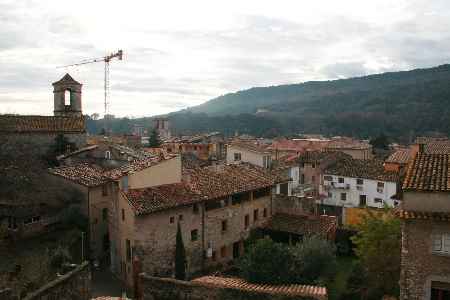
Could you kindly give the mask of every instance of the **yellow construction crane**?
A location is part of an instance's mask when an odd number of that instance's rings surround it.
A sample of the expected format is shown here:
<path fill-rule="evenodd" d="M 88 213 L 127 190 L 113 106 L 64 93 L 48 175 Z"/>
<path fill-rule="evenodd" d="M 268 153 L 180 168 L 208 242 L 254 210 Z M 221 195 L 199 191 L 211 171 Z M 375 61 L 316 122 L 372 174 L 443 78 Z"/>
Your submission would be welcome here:
<path fill-rule="evenodd" d="M 104 127 L 106 133 L 108 129 L 106 124 L 107 120 L 107 116 L 109 115 L 109 104 L 110 106 L 109 97 L 109 68 L 110 70 L 109 63 L 113 58 L 117 58 L 118 60 L 122 60 L 123 56 L 123 51 L 119 49 L 116 53 L 112 53 L 104 57 L 89 59 L 84 60 L 78 63 L 63 66 L 57 67 L 60 68 L 70 67 L 99 62 L 104 62 L 104 119 Z"/>

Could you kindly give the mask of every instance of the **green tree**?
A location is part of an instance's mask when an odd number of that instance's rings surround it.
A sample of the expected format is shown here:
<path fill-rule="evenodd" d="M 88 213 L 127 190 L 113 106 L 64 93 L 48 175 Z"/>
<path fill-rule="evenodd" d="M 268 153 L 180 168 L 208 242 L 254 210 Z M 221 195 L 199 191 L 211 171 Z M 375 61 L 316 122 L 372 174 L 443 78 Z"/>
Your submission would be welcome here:
<path fill-rule="evenodd" d="M 305 237 L 302 242 L 291 248 L 294 257 L 295 267 L 296 271 L 294 275 L 296 276 L 295 281 L 304 284 L 324 284 L 333 278 L 337 270 L 336 249 L 335 245 L 325 239 L 315 236 Z"/>
<path fill-rule="evenodd" d="M 179 280 L 185 280 L 186 278 L 186 254 L 182 237 L 180 223 L 178 223 L 177 230 L 176 239 L 175 260 L 175 278 Z"/>
<path fill-rule="evenodd" d="M 386 209 L 385 213 L 381 215 L 373 213 L 369 210 L 358 227 L 358 233 L 352 239 L 356 247 L 355 252 L 358 257 L 361 264 L 367 274 L 368 294 L 376 297 L 381 294 L 394 295 L 398 295 L 399 289 L 398 283 L 399 279 L 400 269 L 401 233 L 401 226 L 400 222 L 392 213 L 392 209 Z"/>
<path fill-rule="evenodd" d="M 263 238 L 250 245 L 246 252 L 239 262 L 239 267 L 241 272 L 241 276 L 249 282 L 255 283 L 278 284 L 290 283 L 292 280 L 292 273 L 291 269 L 293 265 L 293 257 L 287 246 L 282 244 L 273 242 L 270 238 Z"/>
<path fill-rule="evenodd" d="M 370 144 L 372 145 L 374 149 L 379 149 L 388 150 L 389 148 L 389 140 L 387 136 L 383 134 L 380 135 L 370 140 Z"/>
<path fill-rule="evenodd" d="M 149 139 L 149 147 L 156 148 L 160 147 L 161 143 L 159 136 L 159 135 L 156 129 L 153 129 L 151 132 Z"/>

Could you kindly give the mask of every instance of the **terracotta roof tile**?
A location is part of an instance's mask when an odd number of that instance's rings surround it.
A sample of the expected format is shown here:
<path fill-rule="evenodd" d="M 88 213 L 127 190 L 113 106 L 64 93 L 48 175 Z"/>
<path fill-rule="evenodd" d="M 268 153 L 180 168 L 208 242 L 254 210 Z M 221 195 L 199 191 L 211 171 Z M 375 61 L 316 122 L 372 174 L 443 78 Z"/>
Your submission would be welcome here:
<path fill-rule="evenodd" d="M 450 220 L 450 212 L 426 212 L 410 211 L 404 210 L 399 208 L 394 210 L 394 214 L 398 217 L 402 219 L 406 219 L 427 220 L 444 221 L 449 222 Z"/>
<path fill-rule="evenodd" d="M 254 142 L 250 142 L 236 141 L 234 142 L 233 142 L 229 145 L 232 147 L 240 148 L 246 150 L 263 154 L 269 154 L 271 153 L 269 149 L 268 149 L 266 145 L 264 145 Z"/>
<path fill-rule="evenodd" d="M 418 153 L 410 164 L 407 171 L 403 184 L 403 190 L 428 191 L 437 191 L 450 192 L 450 166 L 449 162 L 450 154 L 434 154 Z"/>
<path fill-rule="evenodd" d="M 183 173 L 188 180 L 190 186 L 193 191 L 202 195 L 209 199 L 219 198 L 231 195 L 237 193 L 249 191 L 272 186 L 276 180 L 268 171 L 260 167 L 244 163 L 234 165 L 221 165 L 202 168 L 190 169 L 185 169 Z"/>
<path fill-rule="evenodd" d="M 175 183 L 173 184 L 168 184 L 142 189 L 132 189 L 125 193 L 124 193 L 137 215 L 141 215 L 179 206 L 188 205 L 201 201 L 202 197 L 190 190 L 188 186 L 183 183 Z"/>
<path fill-rule="evenodd" d="M 384 181 L 392 182 L 396 182 L 399 178 L 397 172 L 386 171 L 383 165 L 383 161 L 374 159 L 372 160 L 362 160 L 350 158 L 337 161 L 336 163 L 329 167 L 325 170 L 325 174 L 342 176 L 356 178 L 368 179 Z"/>
<path fill-rule="evenodd" d="M 0 132 L 17 133 L 61 133 L 59 132 L 68 133 L 85 133 L 85 121 L 84 117 L 66 117 L 44 116 L 31 116 L 9 115 L 0 115 Z"/>
<path fill-rule="evenodd" d="M 391 154 L 386 160 L 385 162 L 390 163 L 407 164 L 410 158 L 411 154 L 411 153 L 410 149 L 400 149 Z"/>
<path fill-rule="evenodd" d="M 49 173 L 55 175 L 62 177 L 66 179 L 74 182 L 78 184 L 90 187 L 98 186 L 103 184 L 109 180 L 104 174 L 104 170 L 98 166 L 86 164 L 80 164 L 73 166 L 66 166 L 49 169 Z"/>
<path fill-rule="evenodd" d="M 210 276 L 205 276 L 192 280 L 192 282 L 207 286 L 223 288 L 227 288 L 251 292 L 255 292 L 280 296 L 309 297 L 322 300 L 328 298 L 327 291 L 325 287 L 302 285 L 295 284 L 287 285 L 278 285 L 256 284 L 249 283 L 242 279 L 238 278 L 234 278 Z"/>
<path fill-rule="evenodd" d="M 282 214 L 275 214 L 267 224 L 266 228 L 272 230 L 304 235 L 311 235 L 316 234 L 320 235 L 325 236 L 332 231 L 336 231 L 337 221 L 336 217 L 323 215 L 321 216 L 306 216 Z"/>
<path fill-rule="evenodd" d="M 362 150 L 367 149 L 371 149 L 372 147 L 369 143 L 351 139 L 338 139 L 330 142 L 327 146 L 328 149 L 358 149 Z"/>

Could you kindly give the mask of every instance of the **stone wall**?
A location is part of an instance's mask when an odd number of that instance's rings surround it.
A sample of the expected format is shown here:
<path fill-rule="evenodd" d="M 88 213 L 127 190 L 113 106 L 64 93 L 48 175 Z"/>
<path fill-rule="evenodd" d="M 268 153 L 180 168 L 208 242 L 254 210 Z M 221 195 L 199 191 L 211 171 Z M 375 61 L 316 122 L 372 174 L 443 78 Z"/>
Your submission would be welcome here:
<path fill-rule="evenodd" d="M 26 296 L 23 300 L 51 300 L 55 299 L 62 300 L 91 300 L 91 276 L 89 264 L 90 263 L 86 262 L 81 265 L 72 271 L 43 286 L 38 290 Z"/>
<path fill-rule="evenodd" d="M 282 295 L 274 295 L 266 293 L 253 291 L 251 292 L 235 289 L 227 288 L 214 287 L 195 282 L 181 281 L 175 279 L 152 277 L 145 274 L 140 274 L 140 291 L 137 298 L 139 300 L 230 300 L 228 299 L 240 300 L 295 300 L 293 299 L 311 300 L 316 298 Z M 321 299 L 319 296 L 317 299 Z"/>
<path fill-rule="evenodd" d="M 310 198 L 304 197 L 296 197 L 292 196 L 276 195 L 273 201 L 273 214 L 282 213 L 284 214 L 299 215 L 311 214 L 314 213 L 315 205 L 314 200 Z"/>
<path fill-rule="evenodd" d="M 434 254 L 431 252 L 432 248 L 432 234 L 438 234 L 449 233 L 450 225 L 448 222 L 442 222 L 427 220 L 404 220 L 402 226 L 402 244 L 400 286 L 400 299 L 408 300 L 421 299 L 430 299 L 431 285 L 432 281 L 444 282 L 450 284 L 450 256 Z"/>
<path fill-rule="evenodd" d="M 7 134 L 2 133 L 2 136 L 0 146 L 0 151 L 3 153 L 10 153 L 14 154 L 22 150 L 20 149 L 25 149 L 28 154 L 30 150 L 33 155 L 40 156 L 46 153 L 48 148 L 55 143 L 55 139 L 58 134 L 40 133 L 29 133 Z M 63 135 L 71 142 L 75 144 L 77 148 L 83 147 L 86 143 L 86 133 L 67 133 Z"/>

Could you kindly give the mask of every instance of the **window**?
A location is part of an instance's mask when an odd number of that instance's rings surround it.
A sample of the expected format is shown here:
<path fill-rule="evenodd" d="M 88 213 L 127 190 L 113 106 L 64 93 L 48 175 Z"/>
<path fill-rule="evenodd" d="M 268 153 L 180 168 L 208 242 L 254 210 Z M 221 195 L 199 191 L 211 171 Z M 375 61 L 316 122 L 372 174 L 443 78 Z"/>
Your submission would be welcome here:
<path fill-rule="evenodd" d="M 344 183 L 344 178 L 343 177 L 339 177 L 338 179 L 338 183 Z"/>
<path fill-rule="evenodd" d="M 173 224 L 175 219 L 174 215 L 173 217 L 172 215 L 170 218 L 170 223 Z"/>
<path fill-rule="evenodd" d="M 366 195 L 360 195 L 359 198 L 359 206 L 366 206 L 367 202 L 367 198 Z"/>
<path fill-rule="evenodd" d="M 255 199 L 267 196 L 271 195 L 270 194 L 270 187 L 267 188 L 261 189 L 260 189 L 253 192 L 253 198 Z"/>
<path fill-rule="evenodd" d="M 222 198 L 220 199 L 210 200 L 205 203 L 205 210 L 207 211 L 215 209 L 218 209 L 224 207 L 228 205 L 228 202 L 226 198 Z"/>
<path fill-rule="evenodd" d="M 263 217 L 266 218 L 267 216 L 267 208 L 264 208 L 263 213 Z"/>
<path fill-rule="evenodd" d="M 226 250 L 226 246 L 222 246 L 220 252 L 221 252 L 221 256 L 222 258 L 226 257 L 227 251 Z"/>
<path fill-rule="evenodd" d="M 123 208 L 121 211 L 122 219 L 122 221 L 125 221 L 125 212 Z"/>
<path fill-rule="evenodd" d="M 126 256 L 127 262 L 130 262 L 131 260 L 131 245 L 130 240 L 126 239 Z"/>
<path fill-rule="evenodd" d="M 212 252 L 212 260 L 215 261 L 216 261 L 217 257 L 217 254 L 215 250 L 213 251 Z"/>
<path fill-rule="evenodd" d="M 332 198 L 332 193 L 328 191 L 328 198 Z"/>
<path fill-rule="evenodd" d="M 257 221 L 259 216 L 259 212 L 258 209 L 255 209 L 253 212 L 253 219 L 255 223 Z"/>
<path fill-rule="evenodd" d="M 245 216 L 245 228 L 246 230 L 249 226 L 249 216 L 247 213 Z"/>
<path fill-rule="evenodd" d="M 66 106 L 70 106 L 71 104 L 71 91 L 69 90 L 65 90 L 64 93 L 64 105 Z"/>
<path fill-rule="evenodd" d="M 311 179 L 311 182 L 314 183 L 315 183 L 315 176 L 313 175 Z"/>
<path fill-rule="evenodd" d="M 193 212 L 194 214 L 198 214 L 199 210 L 199 205 L 200 204 L 197 203 L 193 204 Z"/>
<path fill-rule="evenodd" d="M 377 188 L 384 188 L 384 182 L 378 182 L 377 184 Z"/>
<path fill-rule="evenodd" d="M 333 177 L 329 175 L 325 175 L 324 178 L 325 181 L 333 181 Z"/>
<path fill-rule="evenodd" d="M 301 163 L 301 168 L 305 168 L 305 163 L 303 163 L 305 162 Z"/>
<path fill-rule="evenodd" d="M 103 208 L 102 211 L 102 218 L 105 223 L 108 219 L 108 208 Z"/>
<path fill-rule="evenodd" d="M 107 160 L 111 159 L 111 152 L 109 151 L 105 151 L 105 159 L 109 159 Z"/>
<path fill-rule="evenodd" d="M 222 220 L 221 225 L 222 232 L 226 232 L 227 230 L 227 220 Z"/>
<path fill-rule="evenodd" d="M 32 222 L 35 223 L 40 221 L 41 219 L 41 217 L 39 216 L 34 216 L 36 217 L 32 217 Z"/>
<path fill-rule="evenodd" d="M 107 196 L 108 194 L 108 188 L 107 184 L 103 184 L 105 185 L 102 185 L 102 196 Z"/>
<path fill-rule="evenodd" d="M 303 184 L 305 183 L 305 176 L 306 175 L 302 174 L 301 175 L 300 183 Z"/>
<path fill-rule="evenodd" d="M 374 198 L 374 202 L 377 203 L 383 203 L 383 200 L 380 198 Z"/>
<path fill-rule="evenodd" d="M 191 241 L 197 241 L 198 239 L 198 231 L 199 230 L 195 229 L 191 231 Z"/>
<path fill-rule="evenodd" d="M 347 194 L 345 193 L 341 193 L 340 196 L 340 198 L 342 201 L 346 201 L 347 199 Z"/>
<path fill-rule="evenodd" d="M 312 163 L 312 167 L 313 169 L 316 168 L 316 164 L 314 163 Z"/>
<path fill-rule="evenodd" d="M 363 185 L 363 179 L 357 179 L 356 182 L 357 180 L 357 185 Z"/>
<path fill-rule="evenodd" d="M 183 221 L 183 216 L 181 213 L 179 216 L 179 221 Z"/>
<path fill-rule="evenodd" d="M 240 161 L 241 159 L 241 153 L 234 153 L 234 161 Z"/>
<path fill-rule="evenodd" d="M 450 254 L 450 234 L 436 234 L 432 236 L 432 252 L 436 253 L 445 254 Z"/>

